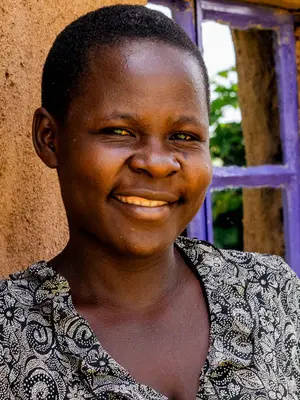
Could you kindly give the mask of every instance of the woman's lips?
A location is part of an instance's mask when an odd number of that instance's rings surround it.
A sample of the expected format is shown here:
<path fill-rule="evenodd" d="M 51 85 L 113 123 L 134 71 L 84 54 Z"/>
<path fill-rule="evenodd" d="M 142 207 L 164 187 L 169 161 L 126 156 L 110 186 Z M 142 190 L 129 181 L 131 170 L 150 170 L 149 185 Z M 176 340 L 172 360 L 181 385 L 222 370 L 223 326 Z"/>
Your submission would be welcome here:
<path fill-rule="evenodd" d="M 114 195 L 112 197 L 115 201 L 114 203 L 118 210 L 128 216 L 126 217 L 132 218 L 136 220 L 153 221 L 166 221 L 166 219 L 170 218 L 171 212 L 176 202 L 171 203 L 164 200 L 152 200 L 142 197 L 136 196 Z"/>
<path fill-rule="evenodd" d="M 121 202 L 126 204 L 130 204 L 138 206 L 154 208 L 155 207 L 160 207 L 168 204 L 168 202 L 161 200 L 150 200 L 145 198 L 134 196 L 125 196 L 115 195 L 114 197 L 117 199 Z"/>

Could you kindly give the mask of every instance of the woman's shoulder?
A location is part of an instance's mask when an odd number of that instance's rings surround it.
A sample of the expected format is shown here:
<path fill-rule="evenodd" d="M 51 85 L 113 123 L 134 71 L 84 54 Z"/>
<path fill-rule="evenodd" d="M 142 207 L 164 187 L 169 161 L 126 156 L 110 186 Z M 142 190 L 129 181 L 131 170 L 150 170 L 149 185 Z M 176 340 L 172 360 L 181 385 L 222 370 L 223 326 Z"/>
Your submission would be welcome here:
<path fill-rule="evenodd" d="M 194 239 L 180 238 L 177 243 L 186 254 L 191 264 L 196 268 L 203 283 L 212 308 L 219 309 L 222 303 L 221 314 L 224 309 L 232 310 L 233 315 L 238 315 L 237 309 L 242 308 L 243 316 L 248 309 L 249 320 L 253 320 L 257 329 L 263 331 L 266 323 L 269 329 L 273 329 L 275 321 L 277 325 L 276 331 L 281 338 L 293 337 L 294 343 L 300 342 L 300 281 L 295 273 L 281 257 L 274 255 L 238 251 L 234 250 L 220 250 L 210 243 Z M 241 320 L 236 322 L 240 324 Z"/>
<path fill-rule="evenodd" d="M 184 237 L 179 237 L 176 241 L 176 245 L 184 252 L 188 259 L 197 269 L 201 276 L 213 279 L 224 280 L 230 282 L 240 283 L 244 286 L 257 284 L 263 286 L 270 285 L 278 290 L 290 286 L 294 286 L 299 292 L 300 298 L 300 281 L 295 273 L 285 261 L 280 256 L 253 252 L 246 252 L 235 250 L 219 249 L 212 244 L 208 242 L 197 239 L 192 239 Z"/>
<path fill-rule="evenodd" d="M 15 322 L 23 322 L 27 310 L 33 307 L 36 303 L 39 290 L 49 275 L 49 268 L 46 262 L 41 261 L 34 264 L 22 271 L 11 274 L 8 278 L 0 280 L 0 322 L 7 321 L 11 322 L 7 325 L 13 326 Z"/>

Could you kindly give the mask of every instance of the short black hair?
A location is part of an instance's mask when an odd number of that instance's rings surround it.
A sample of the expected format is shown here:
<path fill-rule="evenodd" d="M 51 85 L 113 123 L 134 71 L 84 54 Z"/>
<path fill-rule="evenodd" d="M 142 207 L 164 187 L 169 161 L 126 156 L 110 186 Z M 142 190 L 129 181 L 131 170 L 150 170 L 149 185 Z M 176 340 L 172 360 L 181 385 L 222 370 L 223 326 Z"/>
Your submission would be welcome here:
<path fill-rule="evenodd" d="M 166 43 L 189 52 L 198 60 L 202 73 L 206 92 L 208 109 L 209 111 L 209 81 L 206 67 L 199 49 L 190 39 L 181 27 L 161 12 L 152 10 L 140 5 L 116 5 L 101 8 L 82 16 L 70 24 L 57 36 L 44 64 L 42 80 L 42 106 L 60 122 L 64 122 L 67 116 L 70 103 L 79 92 L 80 80 L 87 71 L 90 52 L 95 48 L 101 46 L 118 44 L 127 39 L 147 39 L 159 41 Z"/>

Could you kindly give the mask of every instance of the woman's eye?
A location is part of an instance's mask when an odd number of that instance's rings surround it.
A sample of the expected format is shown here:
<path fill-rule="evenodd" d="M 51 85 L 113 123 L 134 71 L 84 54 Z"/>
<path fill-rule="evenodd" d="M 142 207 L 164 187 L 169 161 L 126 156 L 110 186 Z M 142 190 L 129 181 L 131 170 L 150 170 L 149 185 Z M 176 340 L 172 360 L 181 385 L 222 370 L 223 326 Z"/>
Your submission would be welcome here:
<path fill-rule="evenodd" d="M 198 139 L 194 136 L 190 134 L 182 132 L 180 132 L 173 134 L 170 138 L 170 140 L 174 140 L 189 141 L 194 141 Z"/>
<path fill-rule="evenodd" d="M 121 137 L 130 136 L 134 136 L 132 132 L 126 129 L 121 128 L 107 127 L 108 128 L 103 128 L 98 131 L 94 132 L 96 133 L 111 136 L 123 136 Z"/>
<path fill-rule="evenodd" d="M 126 131 L 128 130 L 122 129 L 112 129 L 111 132 L 117 135 L 123 136 L 130 135 L 130 132 Z"/>

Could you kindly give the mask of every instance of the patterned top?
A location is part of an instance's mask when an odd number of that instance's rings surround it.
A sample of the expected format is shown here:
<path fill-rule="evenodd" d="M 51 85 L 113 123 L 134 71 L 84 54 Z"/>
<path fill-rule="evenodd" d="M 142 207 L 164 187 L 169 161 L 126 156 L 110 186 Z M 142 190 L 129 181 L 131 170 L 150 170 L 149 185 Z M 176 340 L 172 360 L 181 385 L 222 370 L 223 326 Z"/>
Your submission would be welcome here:
<path fill-rule="evenodd" d="M 200 375 L 197 399 L 256 400 L 300 400 L 300 349 L 299 345 L 300 325 L 300 287 L 298 279 L 281 258 L 274 256 L 219 250 L 209 243 L 179 237 L 175 244 L 195 272 L 199 274 L 208 302 L 210 317 L 210 346 L 206 361 Z M 120 400 L 130 399 L 141 400 L 166 400 L 165 396 L 138 382 L 104 350 L 86 321 L 77 313 L 72 303 L 68 282 L 43 261 L 30 266 L 26 271 L 11 275 L 10 279 L 0 281 L 0 400 L 20 399 L 25 400 L 111 399 Z"/>

